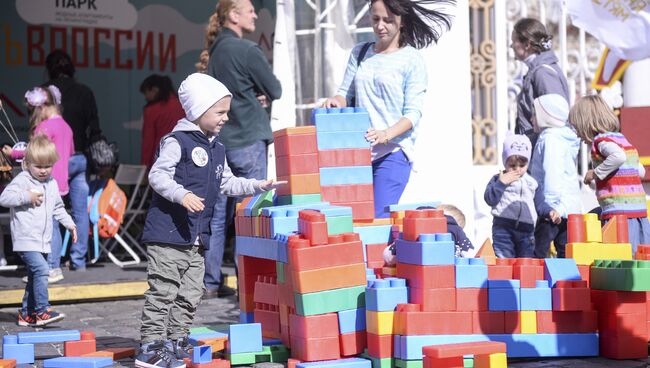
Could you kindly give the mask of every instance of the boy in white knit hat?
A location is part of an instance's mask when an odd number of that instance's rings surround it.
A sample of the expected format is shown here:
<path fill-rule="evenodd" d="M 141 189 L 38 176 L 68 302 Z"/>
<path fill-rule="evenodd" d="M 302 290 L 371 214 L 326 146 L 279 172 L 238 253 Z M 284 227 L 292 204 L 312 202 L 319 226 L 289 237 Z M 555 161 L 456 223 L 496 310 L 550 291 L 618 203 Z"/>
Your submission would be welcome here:
<path fill-rule="evenodd" d="M 544 203 L 556 210 L 557 216 L 553 219 L 538 212 L 539 218 L 535 231 L 535 250 L 534 254 L 536 258 L 547 258 L 551 240 L 555 246 L 558 257 L 564 258 L 567 239 L 567 215 L 575 213 L 582 213 L 582 208 L 580 200 L 580 180 L 577 170 L 577 158 L 580 145 L 580 141 L 573 129 L 567 124 L 569 113 L 569 107 L 564 97 L 557 94 L 546 94 L 535 99 L 533 103 L 534 108 L 533 127 L 539 135 L 534 149 L 530 167 L 530 172 L 542 189 Z M 537 208 L 545 205 L 536 203 Z"/>
<path fill-rule="evenodd" d="M 553 211 L 548 206 L 544 206 L 541 189 L 535 179 L 527 173 L 528 164 L 531 156 L 532 150 L 530 139 L 526 136 L 509 133 L 504 140 L 503 149 L 503 162 L 506 170 L 492 177 L 485 190 L 484 197 L 486 203 L 492 207 L 493 222 L 492 231 L 493 247 L 498 258 L 532 257 L 534 250 L 534 231 L 538 212 L 548 215 Z M 535 209 L 538 201 L 542 207 Z"/>
<path fill-rule="evenodd" d="M 136 367 L 185 367 L 182 358 L 191 357 L 191 346 L 188 342 L 187 335 L 203 293 L 204 262 L 203 253 L 209 246 L 210 224 L 216 199 L 218 195 L 248 196 L 272 189 L 283 183 L 272 180 L 243 179 L 233 176 L 225 160 L 225 147 L 219 142 L 218 135 L 221 128 L 228 120 L 228 113 L 232 95 L 222 83 L 205 74 L 196 73 L 189 76 L 181 83 L 178 94 L 187 118 L 179 120 L 172 132 L 161 140 L 158 155 L 149 174 L 149 182 L 154 191 L 152 197 L 151 206 L 147 214 L 142 240 L 147 247 L 149 289 L 145 293 L 145 300 L 141 321 L 141 352 L 136 358 Z"/>

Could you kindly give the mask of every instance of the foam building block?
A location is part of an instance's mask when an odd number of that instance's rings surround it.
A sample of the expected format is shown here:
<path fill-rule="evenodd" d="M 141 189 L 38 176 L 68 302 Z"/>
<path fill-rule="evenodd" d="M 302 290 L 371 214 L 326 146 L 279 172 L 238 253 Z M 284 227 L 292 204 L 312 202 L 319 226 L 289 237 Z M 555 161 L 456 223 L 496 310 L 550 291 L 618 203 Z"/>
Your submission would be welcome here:
<path fill-rule="evenodd" d="M 610 261 L 612 260 L 597 260 L 591 268 L 590 281 L 592 289 L 627 291 L 650 291 L 650 261 L 636 260 Z"/>
<path fill-rule="evenodd" d="M 358 286 L 354 287 L 344 288 L 304 294 L 296 293 L 294 294 L 296 310 L 296 314 L 307 316 L 308 315 L 321 314 L 365 307 L 365 286 Z"/>
<path fill-rule="evenodd" d="M 358 233 L 363 244 L 371 244 L 386 243 L 390 242 L 392 225 L 379 225 L 375 226 L 353 226 L 353 232 Z"/>
<path fill-rule="evenodd" d="M 248 324 L 233 324 L 228 327 L 228 347 L 227 351 L 232 354 L 254 352 L 260 352 L 263 350 L 262 345 L 262 332 L 260 323 L 252 323 Z"/>
<path fill-rule="evenodd" d="M 58 357 L 60 358 L 47 359 L 43 361 L 43 368 L 93 368 L 108 367 L 113 365 L 113 359 L 106 357 Z"/>
<path fill-rule="evenodd" d="M 368 112 L 365 108 L 357 107 L 346 107 L 344 108 L 317 108 L 312 111 L 312 121 L 316 127 L 316 131 L 326 132 L 331 131 L 353 131 L 366 131 L 370 126 L 370 120 Z"/>
<path fill-rule="evenodd" d="M 488 280 L 488 303 L 490 311 L 515 311 L 521 309 L 520 290 L 520 284 L 519 280 Z"/>
<path fill-rule="evenodd" d="M 556 287 L 552 289 L 553 310 L 570 311 L 585 311 L 591 309 L 591 305 L 590 290 L 587 286 L 587 282 L 582 280 L 572 281 L 563 281 L 561 280 L 556 282 Z"/>
<path fill-rule="evenodd" d="M 487 288 L 488 280 L 488 268 L 483 258 L 455 258 L 456 264 L 455 270 L 456 272 L 456 288 Z"/>
<path fill-rule="evenodd" d="M 60 342 L 69 341 L 80 340 L 80 332 L 76 330 L 54 330 L 50 331 L 30 332 L 22 332 L 18 333 L 18 343 L 20 344 L 33 343 L 31 344 L 40 343 Z"/>
<path fill-rule="evenodd" d="M 3 359 L 15 359 L 17 364 L 34 363 L 34 344 L 29 343 L 21 344 L 18 343 L 18 337 L 15 335 L 4 335 L 3 338 Z"/>
<path fill-rule="evenodd" d="M 16 360 L 14 359 L 0 359 L 0 368 L 15 368 L 16 366 Z"/>
<path fill-rule="evenodd" d="M 68 357 L 81 356 L 84 354 L 94 352 L 96 351 L 96 346 L 95 333 L 91 331 L 80 331 L 80 340 L 76 341 L 64 341 L 64 356 Z"/>
<path fill-rule="evenodd" d="M 408 303 L 408 292 L 405 279 L 395 278 L 387 278 L 367 282 L 369 283 L 365 293 L 366 303 L 366 309 L 376 311 L 394 311 L 398 304 L 403 304 Z"/>
<path fill-rule="evenodd" d="M 559 280 L 581 280 L 580 273 L 576 264 L 575 260 L 568 258 L 563 259 L 559 258 L 546 258 L 544 264 L 544 279 L 549 280 L 549 287 L 555 287 L 555 283 Z"/>
<path fill-rule="evenodd" d="M 418 241 L 410 241 L 399 239 L 395 241 L 397 259 L 398 263 L 403 263 L 419 265 L 451 265 L 455 264 L 455 246 L 450 233 L 445 233 L 441 234 L 420 234 Z"/>
<path fill-rule="evenodd" d="M 372 166 L 350 166 L 348 167 L 330 167 L 320 168 L 320 185 L 323 186 L 346 185 L 359 184 L 373 184 Z"/>
<path fill-rule="evenodd" d="M 536 288 L 520 288 L 521 310 L 524 311 L 552 310 L 552 292 L 548 285 L 548 280 L 538 280 L 536 283 Z"/>
<path fill-rule="evenodd" d="M 345 358 L 347 359 L 332 360 L 328 361 L 312 362 L 301 362 L 296 365 L 297 368 L 371 368 L 371 361 L 367 359 L 359 358 Z"/>
<path fill-rule="evenodd" d="M 338 312 L 338 320 L 340 333 L 343 334 L 359 331 L 366 331 L 366 310 L 363 308 L 358 308 L 356 309 L 344 310 Z"/>
<path fill-rule="evenodd" d="M 212 361 L 212 349 L 210 345 L 202 345 L 193 347 L 192 352 L 192 363 L 208 363 Z"/>

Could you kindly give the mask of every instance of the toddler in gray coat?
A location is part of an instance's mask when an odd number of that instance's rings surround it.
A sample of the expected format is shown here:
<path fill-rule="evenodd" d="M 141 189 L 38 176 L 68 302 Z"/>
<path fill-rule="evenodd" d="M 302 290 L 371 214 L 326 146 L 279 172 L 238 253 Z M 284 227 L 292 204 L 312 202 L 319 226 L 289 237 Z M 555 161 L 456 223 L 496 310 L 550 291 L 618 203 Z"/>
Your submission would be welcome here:
<path fill-rule="evenodd" d="M 38 135 L 31 140 L 27 147 L 23 164 L 24 171 L 17 175 L 4 190 L 0 196 L 0 205 L 10 209 L 10 221 L 13 249 L 21 258 L 25 264 L 28 274 L 28 280 L 18 318 L 18 326 L 42 326 L 63 319 L 65 315 L 55 311 L 50 307 L 48 299 L 48 281 L 49 268 L 46 255 L 51 252 L 53 218 L 65 226 L 72 233 L 73 243 L 77 238 L 76 227 L 70 215 L 66 212 L 56 182 L 51 175 L 53 165 L 59 158 L 54 144 L 44 135 Z"/>

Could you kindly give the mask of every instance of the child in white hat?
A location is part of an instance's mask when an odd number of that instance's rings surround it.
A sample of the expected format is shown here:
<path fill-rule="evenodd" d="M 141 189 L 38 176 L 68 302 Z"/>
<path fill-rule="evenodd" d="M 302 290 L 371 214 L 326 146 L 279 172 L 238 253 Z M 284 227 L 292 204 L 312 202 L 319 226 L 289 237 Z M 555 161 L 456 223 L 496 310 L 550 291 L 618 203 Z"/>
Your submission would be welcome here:
<path fill-rule="evenodd" d="M 503 149 L 503 162 L 506 169 L 493 177 L 487 185 L 484 195 L 485 202 L 492 207 L 493 222 L 492 231 L 493 246 L 497 257 L 503 258 L 532 257 L 534 250 L 534 231 L 538 212 L 548 214 L 553 210 L 547 206 L 536 209 L 536 204 L 544 205 L 541 189 L 535 179 L 527 173 L 528 164 L 531 156 L 532 149 L 530 139 L 524 135 L 518 135 L 509 133 L 504 140 Z"/>
<path fill-rule="evenodd" d="M 196 73 L 189 76 L 181 83 L 178 94 L 187 118 L 179 120 L 173 131 L 162 139 L 157 157 L 149 174 L 149 182 L 154 191 L 152 197 L 151 206 L 147 214 L 142 240 L 147 247 L 149 288 L 145 293 L 141 330 L 141 352 L 136 358 L 136 367 L 185 367 L 182 358 L 191 357 L 187 335 L 203 293 L 204 262 L 203 253 L 209 246 L 210 224 L 216 199 L 219 195 L 248 196 L 272 189 L 281 184 L 272 180 L 263 180 L 239 178 L 233 175 L 225 160 L 225 147 L 219 142 L 218 134 L 227 121 L 232 95 L 222 83 L 205 74 Z"/>
<path fill-rule="evenodd" d="M 557 216 L 552 218 L 538 210 L 539 218 L 535 231 L 535 250 L 534 254 L 536 258 L 547 258 L 550 246 L 553 241 L 559 258 L 564 258 L 567 239 L 567 220 L 568 214 L 582 213 L 582 208 L 580 200 L 580 181 L 577 171 L 577 158 L 580 145 L 580 141 L 573 129 L 567 124 L 569 113 L 569 107 L 564 97 L 557 94 L 546 94 L 535 99 L 533 103 L 534 109 L 533 127 L 539 135 L 534 149 L 530 167 L 530 172 L 542 188 L 544 203 L 555 210 Z M 537 207 L 544 207 L 536 202 Z"/>

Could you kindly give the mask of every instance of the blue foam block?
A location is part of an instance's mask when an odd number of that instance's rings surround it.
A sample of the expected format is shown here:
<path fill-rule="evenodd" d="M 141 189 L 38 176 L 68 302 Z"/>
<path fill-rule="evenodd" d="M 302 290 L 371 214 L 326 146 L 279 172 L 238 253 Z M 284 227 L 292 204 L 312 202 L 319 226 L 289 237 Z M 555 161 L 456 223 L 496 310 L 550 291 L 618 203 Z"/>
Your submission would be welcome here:
<path fill-rule="evenodd" d="M 488 280 L 488 287 L 492 289 L 503 288 L 509 288 L 507 289 L 516 288 L 520 288 L 520 280 L 512 279 L 510 280 Z"/>
<path fill-rule="evenodd" d="M 350 333 L 353 332 L 366 330 L 366 308 L 356 308 L 358 309 L 353 309 L 341 311 L 338 312 L 338 317 L 340 334 Z"/>
<path fill-rule="evenodd" d="M 512 358 L 517 357 L 559 357 L 582 356 L 598 356 L 598 333 L 586 333 L 584 334 L 521 334 L 461 335 L 436 335 L 402 336 L 396 335 L 394 353 L 394 357 L 399 359 L 410 360 L 422 359 L 422 347 L 430 345 L 486 341 L 497 341 L 507 343 L 507 356 Z"/>
<path fill-rule="evenodd" d="M 536 288 L 520 288 L 521 310 L 531 311 L 534 310 L 552 310 L 552 293 L 551 288 L 548 287 L 548 282 L 545 280 L 538 280 Z"/>
<path fill-rule="evenodd" d="M 318 132 L 345 131 L 366 131 L 370 126 L 370 119 L 367 110 L 359 108 L 349 107 L 339 109 L 314 109 L 312 116 L 312 121 Z"/>
<path fill-rule="evenodd" d="M 363 226 L 353 227 L 353 232 L 358 233 L 363 244 L 373 244 L 386 243 L 390 242 L 392 225 L 380 225 L 376 226 Z"/>
<path fill-rule="evenodd" d="M 551 288 L 555 287 L 555 283 L 560 280 L 581 280 L 581 276 L 574 259 L 568 258 L 560 259 L 562 258 L 548 258 L 544 260 L 544 278 L 548 280 Z"/>
<path fill-rule="evenodd" d="M 241 312 L 240 310 L 239 323 L 245 324 L 250 323 L 254 323 L 254 312 Z"/>
<path fill-rule="evenodd" d="M 17 364 L 34 363 L 34 344 L 19 344 L 17 335 L 4 335 L 3 338 L 3 359 L 16 359 Z"/>
<path fill-rule="evenodd" d="M 195 346 L 192 350 L 192 363 L 208 363 L 212 361 L 212 347 L 209 345 L 201 345 Z"/>
<path fill-rule="evenodd" d="M 228 353 L 232 354 L 252 352 L 259 352 L 263 350 L 262 339 L 262 331 L 260 323 L 250 323 L 246 324 L 234 324 L 229 326 L 229 338 L 228 336 L 229 344 Z"/>
<path fill-rule="evenodd" d="M 372 184 L 373 182 L 372 166 L 343 166 L 339 167 L 323 167 L 319 169 L 320 173 L 320 185 L 323 186 L 357 184 Z"/>
<path fill-rule="evenodd" d="M 487 266 L 482 258 L 456 258 L 455 274 L 456 282 L 456 288 L 488 288 L 488 270 Z"/>
<path fill-rule="evenodd" d="M 216 331 L 210 331 L 212 332 L 207 332 L 193 333 L 189 334 L 188 339 L 189 343 L 194 346 L 198 345 L 199 344 L 199 340 L 202 340 L 214 338 L 219 338 L 228 337 L 227 333 Z M 254 312 L 249 313 L 252 315 L 253 313 Z"/>
<path fill-rule="evenodd" d="M 113 360 L 109 357 L 57 357 L 59 358 L 47 359 L 43 361 L 43 368 L 91 368 L 108 367 L 113 365 Z"/>
<path fill-rule="evenodd" d="M 242 255 L 278 261 L 279 248 L 278 240 L 265 238 L 242 236 L 236 236 L 237 251 L 238 255 Z"/>
<path fill-rule="evenodd" d="M 514 311 L 521 310 L 520 289 L 518 288 L 488 288 L 488 309 L 491 311 Z"/>
<path fill-rule="evenodd" d="M 397 261 L 403 263 L 419 265 L 451 265 L 455 264 L 455 245 L 449 233 L 443 234 L 420 234 L 418 241 L 409 241 L 401 239 L 395 241 Z"/>
<path fill-rule="evenodd" d="M 316 132 L 317 140 L 317 145 L 319 150 L 338 149 L 370 148 L 370 143 L 365 139 L 366 130 L 362 131 L 334 132 Z"/>
<path fill-rule="evenodd" d="M 76 341 L 80 340 L 80 332 L 77 330 L 54 330 L 50 331 L 30 332 L 22 332 L 18 333 L 18 344 L 31 343 L 46 343 L 55 342 Z"/>
<path fill-rule="evenodd" d="M 295 365 L 299 368 L 319 368 L 323 367 L 332 368 L 371 368 L 371 361 L 366 359 L 360 358 L 345 358 L 347 359 L 329 360 L 325 361 L 309 362 L 302 362 Z"/>
<path fill-rule="evenodd" d="M 404 304 L 408 303 L 408 291 L 406 285 L 406 280 L 401 278 L 386 278 L 367 282 L 369 283 L 365 294 L 366 306 L 366 310 L 375 311 L 395 311 L 397 304 Z"/>

